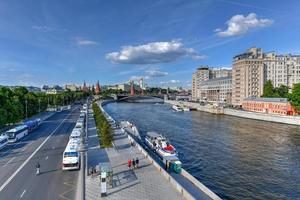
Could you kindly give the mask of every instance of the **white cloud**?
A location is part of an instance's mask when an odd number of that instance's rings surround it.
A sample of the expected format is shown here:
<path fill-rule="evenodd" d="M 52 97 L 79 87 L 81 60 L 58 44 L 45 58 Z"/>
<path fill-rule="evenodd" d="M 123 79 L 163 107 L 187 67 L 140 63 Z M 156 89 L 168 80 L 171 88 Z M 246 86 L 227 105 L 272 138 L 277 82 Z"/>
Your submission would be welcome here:
<path fill-rule="evenodd" d="M 194 59 L 203 59 L 204 57 L 198 54 L 194 49 L 190 48 L 185 48 L 183 44 L 178 40 L 173 40 L 169 42 L 154 42 L 136 46 L 123 46 L 120 52 L 111 52 L 106 55 L 106 59 L 107 59 L 114 63 L 131 64 L 145 64 L 166 63 L 171 62 L 176 60 L 182 57 L 190 57 Z"/>
<path fill-rule="evenodd" d="M 46 26 L 41 26 L 36 25 L 32 26 L 33 29 L 43 32 L 48 32 L 52 30 L 50 27 Z"/>
<path fill-rule="evenodd" d="M 158 71 L 160 70 L 148 70 L 147 72 L 146 70 L 146 75 L 152 77 L 163 77 L 168 75 L 168 72 Z"/>
<path fill-rule="evenodd" d="M 134 81 L 138 81 L 142 79 L 147 80 L 148 80 L 152 77 L 148 76 L 132 76 L 131 75 L 130 80 Z"/>
<path fill-rule="evenodd" d="M 77 45 L 84 46 L 93 45 L 97 45 L 98 43 L 94 41 L 90 40 L 77 37 L 75 38 L 74 39 L 74 40 Z"/>
<path fill-rule="evenodd" d="M 245 34 L 252 29 L 261 27 L 265 27 L 270 26 L 273 22 L 273 20 L 269 19 L 258 19 L 256 14 L 255 13 L 251 13 L 247 16 L 241 15 L 235 15 L 229 20 L 226 23 L 228 26 L 226 30 L 217 29 L 214 31 L 218 33 L 216 34 L 221 37 L 225 37 L 241 35 Z"/>

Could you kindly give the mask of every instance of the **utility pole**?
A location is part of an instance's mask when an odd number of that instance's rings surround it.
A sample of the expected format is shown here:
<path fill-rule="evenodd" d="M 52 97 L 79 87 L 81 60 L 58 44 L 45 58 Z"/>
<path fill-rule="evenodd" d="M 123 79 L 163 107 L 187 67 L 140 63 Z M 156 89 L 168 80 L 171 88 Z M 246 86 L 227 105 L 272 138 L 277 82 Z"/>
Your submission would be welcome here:
<path fill-rule="evenodd" d="M 39 98 L 38 102 L 39 100 L 39 114 L 41 111 L 41 99 Z"/>
<path fill-rule="evenodd" d="M 25 102 L 25 106 L 26 116 L 26 120 L 28 117 L 28 113 L 27 106 L 28 102 L 26 98 Z"/>

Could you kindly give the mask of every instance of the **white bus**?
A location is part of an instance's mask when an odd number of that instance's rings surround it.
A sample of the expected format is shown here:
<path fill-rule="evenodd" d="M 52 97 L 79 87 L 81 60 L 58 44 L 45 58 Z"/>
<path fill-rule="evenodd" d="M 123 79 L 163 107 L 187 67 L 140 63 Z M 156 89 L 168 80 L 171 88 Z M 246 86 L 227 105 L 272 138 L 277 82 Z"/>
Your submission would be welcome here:
<path fill-rule="evenodd" d="M 15 142 L 19 140 L 25 136 L 28 135 L 28 127 L 25 125 L 21 125 L 19 126 L 18 126 L 6 132 L 6 134 L 8 137 L 8 142 L 11 143 Z"/>
<path fill-rule="evenodd" d="M 79 129 L 73 129 L 73 130 L 69 138 L 70 139 L 79 139 L 80 141 L 82 133 Z"/>
<path fill-rule="evenodd" d="M 0 135 L 0 150 L 4 148 L 8 143 L 8 137 L 6 135 L 2 135 L 1 137 Z"/>
<path fill-rule="evenodd" d="M 71 170 L 80 169 L 80 154 L 77 150 L 79 146 L 79 142 L 80 143 L 78 139 L 70 139 L 63 154 L 62 170 Z"/>

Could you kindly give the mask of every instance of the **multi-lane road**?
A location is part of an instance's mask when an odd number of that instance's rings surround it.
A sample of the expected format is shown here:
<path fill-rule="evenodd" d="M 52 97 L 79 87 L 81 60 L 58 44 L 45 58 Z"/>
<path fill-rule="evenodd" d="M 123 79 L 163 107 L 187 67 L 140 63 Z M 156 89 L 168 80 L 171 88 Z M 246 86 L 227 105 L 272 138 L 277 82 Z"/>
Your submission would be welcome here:
<path fill-rule="evenodd" d="M 68 142 L 68 138 L 79 116 L 79 109 L 73 108 L 68 111 L 63 111 L 55 114 L 43 122 L 39 128 L 27 136 L 18 143 L 9 145 L 0 151 L 0 200 L 15 200 L 19 199 L 38 200 L 71 200 L 75 199 L 76 189 L 78 178 L 78 171 L 61 171 L 62 156 L 64 149 Z M 41 166 L 41 175 L 35 175 L 35 165 L 39 162 Z"/>

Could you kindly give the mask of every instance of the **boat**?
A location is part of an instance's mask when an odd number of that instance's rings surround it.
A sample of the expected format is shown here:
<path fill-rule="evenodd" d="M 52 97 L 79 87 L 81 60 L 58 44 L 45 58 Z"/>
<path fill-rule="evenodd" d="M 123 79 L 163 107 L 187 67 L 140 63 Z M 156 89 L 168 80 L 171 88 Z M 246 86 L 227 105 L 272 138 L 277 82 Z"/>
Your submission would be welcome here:
<path fill-rule="evenodd" d="M 156 152 L 158 156 L 164 160 L 167 157 L 174 157 L 174 155 L 177 159 L 178 161 L 177 154 L 175 147 L 168 142 L 163 136 L 155 132 L 147 132 L 147 134 L 145 138 L 145 142 L 148 147 Z"/>
<path fill-rule="evenodd" d="M 184 111 L 183 110 L 180 106 L 176 105 L 174 105 L 173 104 L 172 109 L 178 112 L 180 111 Z"/>
<path fill-rule="evenodd" d="M 135 136 L 140 140 L 141 140 L 141 138 L 138 130 L 136 126 L 128 121 L 121 121 L 120 123 L 120 127 L 124 132 L 126 131 Z"/>
<path fill-rule="evenodd" d="M 184 111 L 190 111 L 190 108 L 185 106 L 183 106 L 182 109 Z"/>

